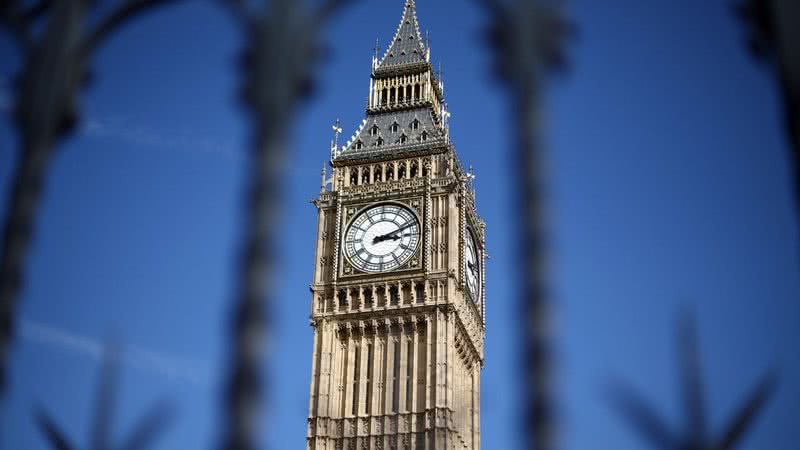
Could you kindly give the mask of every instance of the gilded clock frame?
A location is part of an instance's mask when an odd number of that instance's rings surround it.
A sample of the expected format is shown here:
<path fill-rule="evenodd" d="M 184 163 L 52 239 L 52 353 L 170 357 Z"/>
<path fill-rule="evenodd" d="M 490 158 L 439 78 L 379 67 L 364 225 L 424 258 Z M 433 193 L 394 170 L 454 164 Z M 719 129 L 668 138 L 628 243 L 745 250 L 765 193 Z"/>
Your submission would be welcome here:
<path fill-rule="evenodd" d="M 361 277 L 371 277 L 421 272 L 425 270 L 425 256 L 424 252 L 426 239 L 425 204 L 425 199 L 421 196 L 413 197 L 374 199 L 364 202 L 341 204 L 342 212 L 341 226 L 342 232 L 338 237 L 337 250 L 341 263 L 338 272 L 338 277 L 343 280 L 348 279 L 355 279 Z M 357 216 L 369 209 L 382 204 L 393 204 L 404 208 L 410 211 L 417 221 L 419 229 L 419 240 L 416 250 L 406 263 L 394 269 L 384 272 L 366 272 L 355 267 L 350 261 L 344 249 L 344 241 L 347 231 Z"/>

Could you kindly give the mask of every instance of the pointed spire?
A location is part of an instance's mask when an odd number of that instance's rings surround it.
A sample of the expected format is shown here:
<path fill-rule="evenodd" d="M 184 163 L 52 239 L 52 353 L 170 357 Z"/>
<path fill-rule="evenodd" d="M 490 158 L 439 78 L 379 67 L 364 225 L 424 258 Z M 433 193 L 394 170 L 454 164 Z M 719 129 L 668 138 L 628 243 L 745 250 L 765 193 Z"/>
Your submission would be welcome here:
<path fill-rule="evenodd" d="M 427 29 L 426 32 L 425 42 L 426 52 L 426 59 L 429 63 L 430 61 L 430 51 L 431 47 L 430 42 L 430 33 Z"/>
<path fill-rule="evenodd" d="M 416 13 L 416 6 L 414 0 L 404 0 L 404 10 L 393 39 L 387 45 L 386 53 L 380 59 L 373 55 L 373 67 L 366 118 L 348 141 L 341 147 L 334 143 L 331 152 L 331 163 L 389 156 L 402 151 L 434 152 L 449 144 L 447 107 L 442 94 L 442 86 L 430 61 L 429 45 L 421 33 Z M 398 87 L 386 83 L 408 74 L 421 74 L 426 76 L 420 82 L 410 82 Z"/>
<path fill-rule="evenodd" d="M 334 132 L 334 136 L 331 142 L 331 159 L 335 159 L 336 155 L 338 151 L 338 143 L 339 137 L 342 132 L 341 124 L 339 119 L 337 118 L 335 123 L 332 127 L 332 131 Z"/>
<path fill-rule="evenodd" d="M 419 63 L 428 61 L 428 51 L 419 29 L 419 25 L 416 13 L 415 0 L 406 0 L 403 15 L 399 24 L 395 35 L 386 52 L 383 57 L 377 65 L 377 69 L 388 67 Z"/>
<path fill-rule="evenodd" d="M 379 49 L 380 47 L 379 42 L 379 38 L 376 38 L 375 46 L 374 49 L 374 53 L 372 63 L 372 70 L 374 70 L 377 68 L 379 60 Z"/>
<path fill-rule="evenodd" d="M 321 174 L 321 179 L 320 192 L 323 193 L 327 191 L 327 166 L 324 162 L 322 167 Z"/>

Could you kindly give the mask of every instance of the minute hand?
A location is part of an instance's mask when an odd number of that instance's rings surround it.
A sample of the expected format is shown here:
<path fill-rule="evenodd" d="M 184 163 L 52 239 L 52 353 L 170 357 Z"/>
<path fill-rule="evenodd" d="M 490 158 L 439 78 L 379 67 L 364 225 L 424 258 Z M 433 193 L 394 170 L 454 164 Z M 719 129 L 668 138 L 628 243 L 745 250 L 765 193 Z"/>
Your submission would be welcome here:
<path fill-rule="evenodd" d="M 416 224 L 412 222 L 389 233 L 379 236 L 375 237 L 373 241 L 373 245 L 374 244 L 390 239 L 395 235 L 400 232 L 415 225 Z"/>

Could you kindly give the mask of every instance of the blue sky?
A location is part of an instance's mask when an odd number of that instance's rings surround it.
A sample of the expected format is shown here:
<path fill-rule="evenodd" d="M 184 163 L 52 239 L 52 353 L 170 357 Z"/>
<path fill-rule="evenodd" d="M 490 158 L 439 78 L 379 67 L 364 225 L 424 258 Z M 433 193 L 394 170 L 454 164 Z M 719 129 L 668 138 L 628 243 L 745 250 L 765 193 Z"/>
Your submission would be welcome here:
<path fill-rule="evenodd" d="M 581 1 L 574 1 L 567 10 L 578 30 L 568 49 L 570 68 L 551 85 L 545 106 L 553 293 L 557 315 L 560 414 L 565 449 L 641 449 L 641 440 L 610 408 L 604 393 L 610 381 L 622 378 L 643 392 L 676 426 L 680 426 L 675 339 L 677 313 L 690 307 L 698 318 L 712 429 L 718 430 L 759 376 L 771 366 L 781 369 L 781 388 L 741 448 L 793 450 L 800 439 L 800 358 L 794 345 L 800 338 L 800 244 L 778 98 L 770 75 L 747 55 L 742 29 L 728 1 Z M 165 396 L 177 406 L 178 416 L 156 449 L 208 449 L 216 443 L 220 390 L 239 230 L 247 132 L 245 116 L 234 100 L 238 80 L 234 65 L 241 42 L 228 17 L 210 2 L 189 1 L 148 16 L 115 36 L 93 61 L 94 80 L 84 97 L 84 118 L 79 132 L 58 148 L 47 183 L 21 301 L 21 325 L 11 361 L 11 386 L 0 413 L 0 447 L 17 450 L 45 448 L 31 421 L 34 405 L 44 405 L 73 437 L 85 445 L 101 344 L 111 338 L 127 346 L 115 436 L 121 437 L 148 406 Z M 303 449 L 311 357 L 308 290 L 313 266 L 315 211 L 308 201 L 319 192 L 319 171 L 328 156 L 331 123 L 338 117 L 350 135 L 363 117 L 373 45 L 391 39 L 403 8 L 401 0 L 362 0 L 347 8 L 325 32 L 326 50 L 318 75 L 318 94 L 300 110 L 291 137 L 281 231 L 281 276 L 275 280 L 274 330 L 270 341 L 269 406 L 262 437 L 268 449 Z M 475 166 L 479 208 L 487 223 L 490 258 L 487 277 L 488 334 L 482 398 L 483 449 L 516 449 L 515 388 L 519 348 L 515 343 L 514 219 L 506 96 L 488 74 L 489 57 L 479 37 L 485 19 L 473 1 L 417 1 L 422 28 L 430 30 L 434 61 L 442 63 L 452 119 L 452 137 L 465 164 Z M 0 208 L 5 211 L 16 141 L 5 106 L 0 121 Z M 19 58 L 4 35 L 0 40 L 0 107 L 8 104 L 10 78 L 19 69 Z"/>

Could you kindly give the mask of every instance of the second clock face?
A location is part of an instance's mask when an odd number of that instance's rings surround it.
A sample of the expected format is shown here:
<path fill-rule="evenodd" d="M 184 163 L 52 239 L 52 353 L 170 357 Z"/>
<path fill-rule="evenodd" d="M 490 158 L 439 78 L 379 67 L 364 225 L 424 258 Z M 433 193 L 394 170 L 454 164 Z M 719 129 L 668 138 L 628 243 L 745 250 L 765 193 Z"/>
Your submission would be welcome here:
<path fill-rule="evenodd" d="M 361 271 L 372 273 L 390 271 L 398 268 L 410 260 L 416 251 L 420 240 L 419 223 L 413 212 L 406 208 L 395 204 L 381 204 L 369 208 L 359 214 L 352 222 L 346 232 L 344 242 L 344 252 L 352 265 Z"/>
<path fill-rule="evenodd" d="M 480 264 L 479 256 L 472 231 L 468 229 L 466 234 L 465 257 L 466 286 L 471 297 L 476 304 L 480 301 L 481 290 L 481 282 L 480 277 L 481 275 L 479 263 Z"/>

